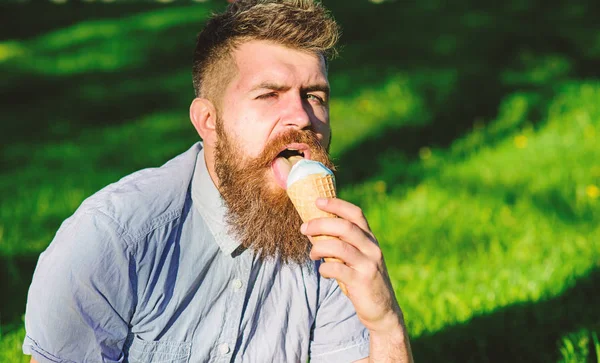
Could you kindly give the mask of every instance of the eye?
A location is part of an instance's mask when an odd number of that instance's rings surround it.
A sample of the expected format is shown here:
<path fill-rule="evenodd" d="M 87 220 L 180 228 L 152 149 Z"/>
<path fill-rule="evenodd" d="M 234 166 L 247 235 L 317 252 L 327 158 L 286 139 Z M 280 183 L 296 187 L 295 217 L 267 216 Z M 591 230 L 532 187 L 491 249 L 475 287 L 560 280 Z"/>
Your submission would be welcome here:
<path fill-rule="evenodd" d="M 267 99 L 272 98 L 277 96 L 278 95 L 274 92 L 270 92 L 268 93 L 262 94 L 256 97 L 256 99 Z"/>
<path fill-rule="evenodd" d="M 326 101 L 321 97 L 315 94 L 307 94 L 306 97 L 307 99 L 316 101 L 320 104 L 322 105 L 326 104 Z"/>

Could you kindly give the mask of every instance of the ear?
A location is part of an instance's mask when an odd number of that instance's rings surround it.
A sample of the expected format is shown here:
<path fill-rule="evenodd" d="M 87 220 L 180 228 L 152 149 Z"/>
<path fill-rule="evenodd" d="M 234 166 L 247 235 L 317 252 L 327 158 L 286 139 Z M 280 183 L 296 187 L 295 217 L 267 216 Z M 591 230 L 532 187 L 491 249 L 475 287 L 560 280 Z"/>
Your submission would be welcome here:
<path fill-rule="evenodd" d="M 206 145 L 214 145 L 217 139 L 216 132 L 217 113 L 214 104 L 206 98 L 195 98 L 192 102 L 190 108 L 190 119 L 194 127 Z"/>

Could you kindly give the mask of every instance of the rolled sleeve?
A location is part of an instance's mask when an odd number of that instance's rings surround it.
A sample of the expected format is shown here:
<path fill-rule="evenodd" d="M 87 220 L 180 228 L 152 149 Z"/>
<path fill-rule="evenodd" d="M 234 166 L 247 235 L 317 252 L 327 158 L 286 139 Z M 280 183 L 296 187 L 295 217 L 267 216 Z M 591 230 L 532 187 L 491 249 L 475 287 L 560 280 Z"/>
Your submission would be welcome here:
<path fill-rule="evenodd" d="M 123 230 L 108 216 L 98 211 L 83 211 L 76 214 L 64 222 L 49 247 L 40 256 L 28 294 L 25 319 L 26 337 L 23 346 L 23 352 L 32 356 L 40 362 L 123 362 L 122 348 L 128 333 L 128 324 L 134 309 L 136 288 L 134 278 L 135 261 L 125 240 Z"/>
<path fill-rule="evenodd" d="M 327 282 L 324 285 L 329 287 L 320 303 L 316 316 L 314 329 L 310 349 L 310 361 L 315 363 L 324 362 L 353 362 L 369 356 L 369 332 L 360 321 L 351 302 L 341 291 L 335 280 L 323 280 Z"/>

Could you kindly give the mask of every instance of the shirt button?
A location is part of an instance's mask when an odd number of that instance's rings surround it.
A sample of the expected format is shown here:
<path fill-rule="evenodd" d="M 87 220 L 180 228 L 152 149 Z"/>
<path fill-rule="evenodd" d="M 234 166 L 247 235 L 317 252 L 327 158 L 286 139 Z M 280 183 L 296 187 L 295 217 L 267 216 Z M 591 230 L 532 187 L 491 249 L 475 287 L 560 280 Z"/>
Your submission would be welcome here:
<path fill-rule="evenodd" d="M 242 281 L 239 279 L 234 279 L 232 283 L 234 290 L 240 290 L 243 285 Z"/>
<path fill-rule="evenodd" d="M 230 349 L 227 343 L 222 343 L 224 344 L 220 344 L 218 348 L 220 353 L 224 355 L 225 354 L 229 353 Z"/>

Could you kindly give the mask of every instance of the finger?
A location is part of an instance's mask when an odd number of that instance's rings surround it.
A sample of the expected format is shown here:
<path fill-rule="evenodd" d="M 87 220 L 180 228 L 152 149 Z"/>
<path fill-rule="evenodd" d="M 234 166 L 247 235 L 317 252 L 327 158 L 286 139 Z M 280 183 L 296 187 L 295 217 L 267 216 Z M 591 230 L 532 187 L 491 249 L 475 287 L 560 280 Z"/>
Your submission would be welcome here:
<path fill-rule="evenodd" d="M 346 286 L 347 289 L 355 280 L 357 282 L 358 272 L 352 268 L 344 264 L 337 262 L 331 262 L 325 261 L 319 265 L 319 273 L 322 277 L 334 279 Z"/>
<path fill-rule="evenodd" d="M 367 257 L 353 246 L 345 242 L 338 239 L 330 239 L 326 240 L 320 240 L 315 242 L 312 247 L 310 253 L 310 259 L 317 260 L 324 258 L 336 258 L 351 267 L 357 267 L 368 262 Z"/>
<path fill-rule="evenodd" d="M 339 218 L 317 218 L 303 224 L 300 232 L 308 236 L 320 236 L 322 235 L 336 237 L 350 244 L 367 255 L 376 257 L 374 249 L 379 249 L 375 243 L 373 235 L 365 231 L 349 221 Z M 314 243 L 314 238 L 312 240 Z"/>
<path fill-rule="evenodd" d="M 371 231 L 367 221 L 361 208 L 344 200 L 337 198 L 317 198 L 316 203 L 317 207 L 322 210 L 336 215 L 343 219 L 350 221 L 369 233 L 371 233 Z"/>

